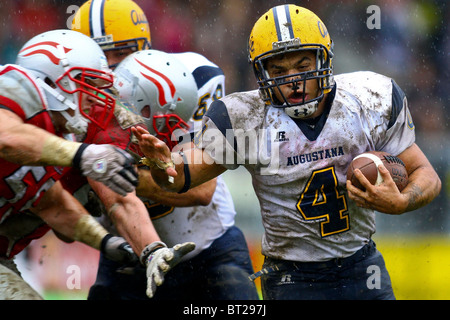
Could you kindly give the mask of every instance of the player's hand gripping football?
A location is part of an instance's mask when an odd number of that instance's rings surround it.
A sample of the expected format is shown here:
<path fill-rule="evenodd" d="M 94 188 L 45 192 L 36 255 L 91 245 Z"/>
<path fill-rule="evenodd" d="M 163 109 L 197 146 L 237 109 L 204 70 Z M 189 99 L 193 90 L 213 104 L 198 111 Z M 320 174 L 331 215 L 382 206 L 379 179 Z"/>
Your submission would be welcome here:
<path fill-rule="evenodd" d="M 74 158 L 73 163 L 84 175 L 104 184 L 119 194 L 123 196 L 133 191 L 138 184 L 138 174 L 133 166 L 134 160 L 129 154 L 122 150 L 111 145 L 82 144 L 78 150 Z"/>
<path fill-rule="evenodd" d="M 158 242 L 160 246 L 155 249 L 151 250 L 144 249 L 143 255 L 141 255 L 141 261 L 146 267 L 147 285 L 147 289 L 146 293 L 149 298 L 153 297 L 156 291 L 157 286 L 161 286 L 163 283 L 165 274 L 178 264 L 183 256 L 195 249 L 195 243 L 191 242 L 186 242 L 182 244 L 178 244 L 171 248 L 168 248 L 164 243 Z M 147 247 L 150 247 L 154 244 L 151 244 Z"/>
<path fill-rule="evenodd" d="M 365 188 L 365 192 L 353 186 L 349 180 L 347 180 L 347 189 L 349 198 L 356 202 L 356 204 L 360 207 L 366 208 L 389 214 L 397 214 L 400 212 L 404 212 L 404 204 L 406 200 L 406 196 L 399 191 L 388 170 L 382 164 L 378 168 L 384 182 L 377 186 L 371 184 L 358 168 L 355 171 L 355 175 L 361 184 Z"/>

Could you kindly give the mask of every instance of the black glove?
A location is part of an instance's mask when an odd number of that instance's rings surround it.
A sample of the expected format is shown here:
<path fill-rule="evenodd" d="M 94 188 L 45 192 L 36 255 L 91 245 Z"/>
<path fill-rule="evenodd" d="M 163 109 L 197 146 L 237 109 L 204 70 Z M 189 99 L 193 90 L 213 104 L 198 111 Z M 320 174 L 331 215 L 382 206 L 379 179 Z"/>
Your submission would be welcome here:
<path fill-rule="evenodd" d="M 138 263 L 139 259 L 133 251 L 131 247 L 122 237 L 114 236 L 108 233 L 102 240 L 101 247 L 101 251 L 107 259 L 117 262 L 125 264 L 133 264 Z"/>

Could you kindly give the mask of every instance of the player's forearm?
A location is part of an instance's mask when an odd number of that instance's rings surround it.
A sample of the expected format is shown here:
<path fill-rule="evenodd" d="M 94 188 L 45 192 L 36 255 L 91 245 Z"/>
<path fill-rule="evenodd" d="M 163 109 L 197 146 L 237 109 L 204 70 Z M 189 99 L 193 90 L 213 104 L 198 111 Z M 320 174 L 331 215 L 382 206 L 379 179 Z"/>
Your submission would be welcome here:
<path fill-rule="evenodd" d="M 149 170 L 141 169 L 139 172 L 139 184 L 136 190 L 137 195 L 163 205 L 178 207 L 205 206 L 211 202 L 216 186 L 216 179 L 211 180 L 196 187 L 191 189 L 185 193 L 179 194 L 166 191 L 159 187 L 154 181 Z"/>
<path fill-rule="evenodd" d="M 8 161 L 23 165 L 41 165 L 64 166 L 71 166 L 74 157 L 81 144 L 81 143 L 67 141 L 35 126 L 22 123 L 8 131 L 2 131 L 0 134 L 0 157 Z"/>
<path fill-rule="evenodd" d="M 409 183 L 401 193 L 407 196 L 407 200 L 406 207 L 404 212 L 412 211 L 420 208 L 426 205 L 432 201 L 439 193 L 441 189 L 441 181 L 431 166 L 426 165 L 419 167 L 415 170 L 409 176 Z"/>
<path fill-rule="evenodd" d="M 139 256 L 145 246 L 156 241 L 161 241 L 153 226 L 146 208 L 142 201 L 137 197 L 135 193 L 131 193 L 124 197 L 117 194 L 102 184 L 91 179 L 88 179 L 91 186 L 105 207 L 108 215 L 113 222 L 118 232 L 131 246 L 134 252 Z"/>
<path fill-rule="evenodd" d="M 432 201 L 439 193 L 441 189 L 441 181 L 431 164 L 425 155 L 416 144 L 413 144 L 399 155 L 399 158 L 405 163 L 408 173 L 408 185 L 402 191 L 402 193 L 406 198 L 404 209 L 401 213 L 415 210 L 424 206 Z"/>
<path fill-rule="evenodd" d="M 66 238 L 81 242 L 96 249 L 100 249 L 101 242 L 107 232 L 84 208 L 71 194 L 62 188 L 61 184 L 58 181 L 54 186 L 47 191 L 37 207 L 30 210 L 42 219 L 54 230 Z"/>
<path fill-rule="evenodd" d="M 169 192 L 179 192 L 185 188 L 191 189 L 200 185 L 210 180 L 215 178 L 226 171 L 225 167 L 215 163 L 213 159 L 206 154 L 203 150 L 197 149 L 191 149 L 184 151 L 184 158 L 178 153 L 172 153 L 172 157 L 177 174 L 172 181 L 170 180 L 166 170 L 163 170 L 154 165 L 151 169 L 151 173 L 154 180 L 160 187 Z"/>
<path fill-rule="evenodd" d="M 139 256 L 144 248 L 151 243 L 158 241 L 161 241 L 151 221 L 145 205 L 134 194 L 126 196 L 135 198 L 131 201 L 123 201 L 107 206 L 108 214 L 113 222 L 120 236 L 122 236 L 131 246 L 134 252 Z"/>

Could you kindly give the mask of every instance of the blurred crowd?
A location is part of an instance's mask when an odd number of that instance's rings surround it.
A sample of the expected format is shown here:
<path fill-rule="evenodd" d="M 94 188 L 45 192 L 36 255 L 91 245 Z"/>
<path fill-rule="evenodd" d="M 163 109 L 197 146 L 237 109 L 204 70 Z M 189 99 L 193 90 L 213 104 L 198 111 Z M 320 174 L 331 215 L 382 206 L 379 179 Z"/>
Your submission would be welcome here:
<path fill-rule="evenodd" d="M 323 20 L 334 42 L 334 69 L 336 74 L 360 70 L 371 70 L 392 77 L 407 94 L 416 129 L 418 142 L 435 167 L 443 182 L 442 194 L 430 206 L 406 219 L 406 228 L 437 232 L 450 232 L 449 204 L 450 162 L 449 98 L 450 42 L 448 35 L 449 30 L 450 6 L 447 0 L 346 0 L 334 1 L 312 0 L 291 1 L 310 9 Z M 247 40 L 252 26 L 258 17 L 274 5 L 291 2 L 276 0 L 165 0 L 135 0 L 146 13 L 151 29 L 153 48 L 171 52 L 194 51 L 201 53 L 222 67 L 227 76 L 226 93 L 256 89 L 255 79 L 247 58 Z M 86 0 L 0 0 L 0 64 L 13 63 L 20 47 L 32 36 L 50 29 L 67 28 L 75 11 Z M 370 29 L 366 23 L 374 12 L 366 10 L 372 5 L 379 6 L 381 22 L 379 29 Z M 385 228 L 399 228 L 389 223 L 385 223 Z"/>

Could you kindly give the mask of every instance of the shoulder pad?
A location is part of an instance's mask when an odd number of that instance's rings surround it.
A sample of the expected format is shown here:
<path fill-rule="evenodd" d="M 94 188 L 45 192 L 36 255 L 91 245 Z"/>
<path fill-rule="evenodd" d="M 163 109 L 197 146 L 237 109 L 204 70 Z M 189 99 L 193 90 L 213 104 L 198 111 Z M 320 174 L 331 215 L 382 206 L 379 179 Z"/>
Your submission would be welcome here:
<path fill-rule="evenodd" d="M 39 86 L 36 82 L 35 78 L 25 69 L 15 65 L 4 65 L 0 70 L 0 80 L 1 96 L 11 100 L 23 110 L 20 113 L 25 115 L 25 120 L 30 118 L 46 109 L 47 109 L 47 104 L 43 90 Z M 6 105 L 5 107 L 9 107 L 13 108 L 14 107 Z M 20 110 L 12 110 L 17 112 Z"/>

